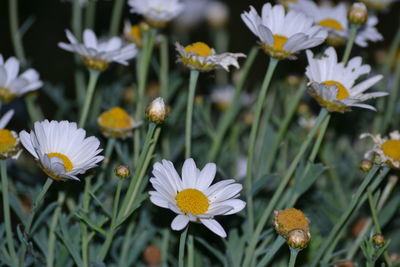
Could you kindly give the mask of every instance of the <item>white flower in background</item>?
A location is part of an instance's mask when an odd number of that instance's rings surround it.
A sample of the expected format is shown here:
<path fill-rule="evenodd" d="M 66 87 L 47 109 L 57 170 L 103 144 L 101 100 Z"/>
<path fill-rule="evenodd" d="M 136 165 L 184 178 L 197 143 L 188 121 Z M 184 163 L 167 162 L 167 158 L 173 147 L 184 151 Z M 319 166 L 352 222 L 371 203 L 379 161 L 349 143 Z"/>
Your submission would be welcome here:
<path fill-rule="evenodd" d="M 362 61 L 361 57 L 355 57 L 350 60 L 346 66 L 342 62 L 338 62 L 336 51 L 333 47 L 329 47 L 325 52 L 323 57 L 319 59 L 313 58 L 313 53 L 307 49 L 307 56 L 309 64 L 306 69 L 306 76 L 308 77 L 310 86 L 309 92 L 314 99 L 323 107 L 332 112 L 342 112 L 351 111 L 352 106 L 375 110 L 373 106 L 360 103 L 369 99 L 379 97 L 386 96 L 387 92 L 377 92 L 364 94 L 363 92 L 371 87 L 384 77 L 381 75 L 376 75 L 357 84 L 356 83 L 360 76 L 367 74 L 371 71 L 370 65 L 362 65 Z"/>
<path fill-rule="evenodd" d="M 272 57 L 283 59 L 287 58 L 292 59 L 296 59 L 295 54 L 305 49 L 314 47 L 324 42 L 327 35 L 326 31 L 322 29 L 322 27 L 313 25 L 313 20 L 302 13 L 292 10 L 286 13 L 282 5 L 276 5 L 272 7 L 270 3 L 268 3 L 263 5 L 261 17 L 258 14 L 254 7 L 250 6 L 250 12 L 245 12 L 241 15 L 242 19 L 250 30 L 261 40 L 261 45 L 265 52 Z"/>
<path fill-rule="evenodd" d="M 348 37 L 350 32 L 348 18 L 348 8 L 343 2 L 335 6 L 323 5 L 319 5 L 310 0 L 298 0 L 297 2 L 289 3 L 290 9 L 301 12 L 313 19 L 316 24 L 323 27 L 328 31 L 329 35 L 327 39 L 328 44 L 333 45 L 343 45 Z M 358 31 L 355 43 L 360 46 L 364 47 L 367 46 L 366 40 L 375 42 L 383 39 L 375 27 L 378 22 L 377 18 L 374 16 L 369 16 L 367 21 Z"/>
<path fill-rule="evenodd" d="M 23 145 L 34 157 L 44 172 L 50 177 L 58 181 L 64 181 L 70 179 L 75 180 L 79 180 L 75 175 L 83 174 L 89 169 L 95 167 L 98 162 L 102 161 L 104 157 L 98 154 L 103 150 L 99 149 L 100 143 L 96 137 L 86 137 L 86 130 L 78 128 L 76 122 L 60 121 L 62 122 L 45 120 L 41 122 L 35 122 L 34 129 L 30 134 L 25 131 L 20 131 L 20 138 Z"/>
<path fill-rule="evenodd" d="M 18 157 L 21 151 L 19 144 L 20 144 L 20 141 L 17 134 L 13 131 L 6 129 L 4 129 L 11 119 L 14 114 L 14 110 L 10 110 L 2 116 L 0 120 L 0 159 L 14 158 L 14 159 Z"/>
<path fill-rule="evenodd" d="M 373 135 L 369 133 L 365 133 L 360 136 L 361 139 L 368 137 L 372 138 L 374 145 L 372 149 L 365 153 L 365 157 L 368 158 L 373 154 L 378 156 L 379 163 L 386 164 L 392 168 L 400 169 L 400 135 L 399 131 L 394 131 L 389 134 L 389 137 L 384 137 L 382 138 L 380 134 L 376 135 Z"/>
<path fill-rule="evenodd" d="M 241 53 L 227 53 L 217 54 L 213 48 L 211 48 L 206 44 L 202 42 L 197 42 L 192 44 L 191 44 L 184 47 L 178 43 L 175 44 L 178 54 L 178 61 L 181 62 L 189 68 L 194 69 L 201 71 L 209 71 L 213 70 L 217 68 L 222 68 L 229 72 L 229 66 L 232 65 L 237 68 L 239 68 L 238 59 L 240 57 L 247 57 Z"/>
<path fill-rule="evenodd" d="M 208 23 L 213 27 L 219 28 L 220 27 L 224 27 L 227 23 L 229 19 L 229 8 L 225 3 L 218 1 L 212 1 L 212 2 L 208 4 L 205 16 Z"/>
<path fill-rule="evenodd" d="M 130 12 L 139 14 L 144 16 L 144 17 L 149 24 L 154 27 L 163 27 L 166 23 L 170 21 L 176 17 L 183 11 L 184 5 L 177 0 L 129 0 L 128 3 L 131 8 Z"/>
<path fill-rule="evenodd" d="M 227 110 L 231 104 L 233 100 L 235 91 L 235 87 L 233 85 L 229 84 L 228 85 L 218 86 L 214 88 L 211 92 L 210 97 L 211 101 L 217 106 L 217 108 L 223 111 Z M 248 106 L 252 103 L 254 99 L 251 95 L 246 93 L 242 93 L 239 97 L 240 99 L 239 103 L 244 106 Z"/>
<path fill-rule="evenodd" d="M 177 172 L 172 162 L 165 160 L 160 163 L 155 163 L 152 172 L 154 176 L 149 180 L 156 191 L 150 191 L 150 199 L 152 203 L 160 207 L 166 208 L 171 210 L 178 214 L 171 224 L 172 229 L 178 231 L 186 227 L 189 221 L 196 222 L 200 222 L 216 234 L 222 237 L 226 237 L 226 233 L 222 226 L 214 219 L 214 216 L 221 215 L 230 215 L 240 211 L 247 205 L 244 201 L 237 199 L 242 188 L 242 184 L 236 183 L 234 179 L 225 180 L 211 185 L 216 173 L 216 165 L 208 162 L 202 170 L 197 169 L 194 159 L 185 159 L 182 169 L 182 179 Z"/>
<path fill-rule="evenodd" d="M 57 45 L 61 48 L 70 52 L 76 53 L 82 56 L 84 64 L 88 67 L 97 70 L 102 71 L 108 68 L 109 63 L 114 62 L 124 65 L 128 65 L 128 61 L 136 56 L 137 52 L 137 47 L 133 44 L 124 44 L 120 37 L 114 37 L 104 40 L 98 39 L 93 31 L 87 28 L 83 33 L 83 44 L 79 43 L 73 34 L 68 30 L 66 30 L 66 35 L 71 44 L 61 42 Z"/>
<path fill-rule="evenodd" d="M 8 102 L 28 92 L 36 90 L 41 87 L 42 87 L 43 83 L 39 79 L 39 73 L 33 69 L 28 69 L 19 76 L 20 63 L 15 57 L 11 57 L 4 61 L 3 57 L 0 53 L 0 101 Z"/>
<path fill-rule="evenodd" d="M 139 48 L 141 48 L 143 44 L 143 31 L 144 31 L 146 27 L 148 31 L 148 25 L 144 22 L 133 25 L 131 23 L 129 20 L 125 20 L 124 24 L 123 33 L 126 40 L 133 43 Z"/>
<path fill-rule="evenodd" d="M 369 9 L 380 11 L 381 10 L 386 10 L 390 5 L 399 0 L 361 0 L 368 8 Z"/>
<path fill-rule="evenodd" d="M 194 27 L 201 23 L 205 18 L 206 13 L 208 9 L 207 7 L 211 2 L 211 0 L 183 0 L 182 3 L 184 7 L 182 11 L 177 17 L 174 21 L 174 26 L 185 29 Z"/>
<path fill-rule="evenodd" d="M 236 161 L 235 172 L 235 176 L 236 180 L 242 180 L 246 177 L 247 171 L 247 157 L 242 155 L 243 156 L 239 156 Z"/>

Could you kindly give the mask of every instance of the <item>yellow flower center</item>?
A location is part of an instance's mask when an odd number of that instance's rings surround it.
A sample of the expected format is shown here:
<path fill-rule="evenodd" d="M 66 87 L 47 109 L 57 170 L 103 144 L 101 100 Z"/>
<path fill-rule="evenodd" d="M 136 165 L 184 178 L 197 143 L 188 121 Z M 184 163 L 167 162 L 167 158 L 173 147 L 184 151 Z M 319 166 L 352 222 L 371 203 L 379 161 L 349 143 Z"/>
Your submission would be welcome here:
<path fill-rule="evenodd" d="M 16 139 L 10 130 L 4 129 L 0 129 L 0 154 L 3 153 L 5 153 L 9 151 L 14 148 L 17 144 L 17 140 Z"/>
<path fill-rule="evenodd" d="M 288 38 L 282 35 L 280 35 L 276 34 L 275 36 L 274 34 L 274 42 L 273 47 L 274 49 L 282 51 L 284 49 L 282 48 L 285 43 L 288 39 Z"/>
<path fill-rule="evenodd" d="M 334 29 L 340 31 L 344 30 L 343 26 L 337 20 L 333 19 L 325 19 L 318 22 L 317 21 L 317 25 L 321 25 L 320 26 L 329 28 Z"/>
<path fill-rule="evenodd" d="M 301 230 L 307 233 L 309 232 L 309 222 L 308 218 L 304 215 L 302 211 L 294 208 L 289 209 L 277 211 L 275 213 L 275 220 L 274 218 L 275 227 L 276 231 L 281 235 L 285 237 L 291 231 L 296 229 Z"/>
<path fill-rule="evenodd" d="M 348 98 L 350 95 L 347 90 L 341 83 L 334 81 L 324 81 L 326 82 L 322 82 L 329 87 L 333 85 L 336 85 L 338 88 L 337 97 L 336 95 L 337 100 L 342 100 Z"/>
<path fill-rule="evenodd" d="M 103 71 L 107 69 L 110 63 L 102 59 L 96 58 L 87 57 L 83 57 L 83 62 L 86 67 L 99 71 Z"/>
<path fill-rule="evenodd" d="M 385 155 L 389 157 L 395 161 L 400 161 L 400 140 L 388 140 L 382 144 L 381 148 Z"/>
<path fill-rule="evenodd" d="M 197 215 L 204 214 L 208 209 L 209 205 L 209 201 L 207 197 L 200 191 L 196 189 L 186 189 L 184 190 L 179 192 L 176 196 L 176 200 L 178 208 L 186 215 L 189 213 L 193 215 Z"/>
<path fill-rule="evenodd" d="M 5 102 L 9 102 L 15 98 L 17 97 L 17 95 L 13 93 L 13 92 L 6 88 L 2 87 L 0 87 L 0 100 Z"/>
<path fill-rule="evenodd" d="M 139 40 L 141 40 L 141 31 L 140 26 L 138 23 L 137 25 L 133 25 L 130 30 L 130 33 L 133 38 Z"/>
<path fill-rule="evenodd" d="M 126 111 L 119 107 L 115 107 L 101 114 L 99 118 L 99 123 L 101 127 L 105 127 L 117 130 L 127 129 L 132 127 L 132 119 Z"/>
<path fill-rule="evenodd" d="M 193 53 L 199 56 L 203 57 L 207 57 L 211 55 L 212 53 L 212 51 L 210 47 L 206 44 L 202 42 L 196 42 L 185 47 L 184 50 L 187 53 Z"/>
<path fill-rule="evenodd" d="M 55 152 L 51 152 L 53 153 L 48 153 L 49 158 L 57 157 L 61 159 L 65 168 L 65 171 L 68 172 L 72 170 L 73 169 L 73 165 L 70 159 L 65 155 L 61 153 Z"/>

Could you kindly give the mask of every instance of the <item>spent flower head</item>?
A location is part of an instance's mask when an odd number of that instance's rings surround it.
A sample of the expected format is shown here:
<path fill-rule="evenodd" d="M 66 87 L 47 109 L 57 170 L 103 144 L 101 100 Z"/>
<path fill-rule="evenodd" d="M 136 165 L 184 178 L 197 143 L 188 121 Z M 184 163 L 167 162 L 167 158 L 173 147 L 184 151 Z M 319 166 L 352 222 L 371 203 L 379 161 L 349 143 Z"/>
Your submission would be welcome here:
<path fill-rule="evenodd" d="M 137 52 L 137 47 L 133 44 L 124 44 L 121 38 L 117 37 L 113 37 L 109 39 L 103 39 L 105 40 L 98 39 L 93 31 L 89 29 L 85 29 L 83 33 L 83 43 L 80 43 L 72 33 L 68 30 L 66 30 L 66 35 L 70 43 L 65 43 L 61 42 L 57 44 L 59 47 L 70 52 L 76 53 L 82 56 L 84 65 L 89 68 L 101 71 L 106 70 L 111 62 L 116 62 L 123 65 L 128 65 L 128 61 L 136 56 Z"/>
<path fill-rule="evenodd" d="M 139 123 L 135 122 L 133 118 L 123 109 L 119 107 L 114 107 L 104 112 L 98 117 L 97 121 L 100 128 L 104 136 L 108 137 L 123 138 L 128 137 L 132 135 L 132 130 L 140 126 L 141 125 L 140 121 Z"/>
<path fill-rule="evenodd" d="M 246 204 L 244 201 L 237 199 L 242 188 L 241 184 L 236 183 L 234 179 L 224 180 L 211 185 L 216 173 L 216 165 L 213 163 L 209 163 L 201 170 L 197 168 L 193 159 L 186 159 L 182 168 L 182 179 L 178 174 L 172 162 L 165 160 L 160 163 L 155 163 L 153 167 L 153 176 L 150 181 L 155 191 L 150 191 L 150 199 L 152 203 L 160 207 L 166 208 L 171 210 L 178 214 L 171 224 L 172 229 L 178 231 L 186 227 L 189 221 L 196 222 L 200 222 L 216 234 L 222 237 L 226 237 L 226 233 L 222 226 L 213 218 L 218 215 L 229 215 L 234 214 L 242 210 Z"/>
<path fill-rule="evenodd" d="M 18 157 L 20 150 L 21 152 L 20 145 L 20 140 L 16 132 L 6 129 L 5 128 L 6 126 L 9 122 L 14 114 L 14 110 L 10 110 L 7 112 L 1 117 L 0 122 L 0 159 L 14 158 L 14 159 Z"/>
<path fill-rule="evenodd" d="M 0 53 L 0 101 L 8 102 L 27 93 L 31 91 L 37 90 L 38 88 L 42 87 L 43 83 L 39 78 L 39 73 L 33 69 L 29 69 L 25 71 L 19 75 L 20 63 L 15 57 L 10 57 L 5 61 Z"/>

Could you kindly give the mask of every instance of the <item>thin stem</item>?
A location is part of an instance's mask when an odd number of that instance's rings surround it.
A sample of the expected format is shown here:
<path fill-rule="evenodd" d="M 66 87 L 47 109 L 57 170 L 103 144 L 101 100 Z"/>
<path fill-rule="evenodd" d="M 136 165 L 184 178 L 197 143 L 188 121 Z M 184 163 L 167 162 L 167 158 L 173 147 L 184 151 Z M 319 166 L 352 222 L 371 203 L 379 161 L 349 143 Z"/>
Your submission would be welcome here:
<path fill-rule="evenodd" d="M 166 100 L 168 103 L 168 98 L 170 97 L 168 89 L 169 89 L 168 82 L 169 84 L 169 78 L 168 80 L 169 72 L 169 62 L 168 43 L 168 39 L 167 35 L 163 35 L 162 42 L 161 40 L 160 47 L 160 82 L 161 94 L 162 98 Z"/>
<path fill-rule="evenodd" d="M 188 262 L 187 266 L 190 267 L 194 267 L 194 244 L 193 235 L 189 234 L 187 245 L 188 255 Z"/>
<path fill-rule="evenodd" d="M 82 221 L 80 224 L 81 230 L 81 243 L 82 243 L 81 247 L 81 251 L 83 266 L 85 267 L 89 267 L 89 244 L 90 240 L 88 236 L 88 231 L 86 223 Z M 89 212 L 90 197 L 91 183 L 93 176 L 92 176 L 85 178 L 85 184 L 83 196 L 83 202 L 82 207 L 83 211 L 85 214 Z"/>
<path fill-rule="evenodd" d="M 84 15 L 85 22 L 84 22 L 86 30 L 87 29 L 93 29 L 94 27 L 95 18 L 96 10 L 96 5 L 97 1 L 88 1 L 85 11 L 85 17 Z"/>
<path fill-rule="evenodd" d="M 349 37 L 347 41 L 345 51 L 343 55 L 342 62 L 346 65 L 351 53 L 352 47 L 353 47 L 357 32 L 357 31 L 360 26 L 355 24 L 352 24 L 350 28 L 350 32 Z"/>
<path fill-rule="evenodd" d="M 54 258 L 56 242 L 56 236 L 55 231 L 58 223 L 58 219 L 60 215 L 61 211 L 62 203 L 64 202 L 65 198 L 65 194 L 61 192 L 60 192 L 58 196 L 58 200 L 57 201 L 58 203 L 52 218 L 49 231 L 47 256 L 46 263 L 46 267 L 53 267 L 54 265 Z"/>
<path fill-rule="evenodd" d="M 14 47 L 15 53 L 17 57 L 20 61 L 22 65 L 26 65 L 26 59 L 23 46 L 22 43 L 22 38 L 20 34 L 19 26 L 18 11 L 18 0 L 9 0 L 9 10 L 10 26 L 10 30 L 12 42 Z"/>
<path fill-rule="evenodd" d="M 81 116 L 79 122 L 79 126 L 80 128 L 84 128 L 85 126 L 89 111 L 91 103 L 94 93 L 97 81 L 100 74 L 100 72 L 95 70 L 89 69 L 89 79 L 88 86 L 86 92 L 85 100 Z"/>
<path fill-rule="evenodd" d="M 8 251 L 10 255 L 12 260 L 14 261 L 13 264 L 17 264 L 15 263 L 19 261 L 16 254 L 11 223 L 10 209 L 9 202 L 9 194 L 8 189 L 9 191 L 7 172 L 6 160 L 0 160 L 1 172 L 2 195 L 3 201 L 4 224 L 5 224 L 6 239 L 8 248 Z"/>
<path fill-rule="evenodd" d="M 72 7 L 72 17 L 71 26 L 73 34 L 79 38 L 79 40 L 82 35 L 82 12 L 83 8 L 81 7 L 80 0 L 73 0 Z"/>
<path fill-rule="evenodd" d="M 190 75 L 189 90 L 187 104 L 186 118 L 185 131 L 185 158 L 189 158 L 191 155 L 191 144 L 192 124 L 192 120 L 193 106 L 195 95 L 195 91 L 199 73 L 197 70 L 191 70 Z"/>
<path fill-rule="evenodd" d="M 238 113 L 240 109 L 240 104 L 239 106 L 240 98 L 240 94 L 242 90 L 251 66 L 253 63 L 258 51 L 258 47 L 253 47 L 249 53 L 246 61 L 244 65 L 241 69 L 239 81 L 235 87 L 234 97 L 231 104 L 228 109 L 223 115 L 219 123 L 217 128 L 215 137 L 213 140 L 208 158 L 208 162 L 214 162 L 220 150 L 220 148 L 223 142 L 222 141 L 229 127 Z"/>
<path fill-rule="evenodd" d="M 297 249 L 290 248 L 290 257 L 288 267 L 295 267 L 295 264 L 297 256 L 299 252 L 299 250 Z"/>
<path fill-rule="evenodd" d="M 313 127 L 308 134 L 306 139 L 301 146 L 299 151 L 289 167 L 287 172 L 281 181 L 267 207 L 264 211 L 259 220 L 256 228 L 250 239 L 245 255 L 243 266 L 249 266 L 252 260 L 259 235 L 260 235 L 267 221 L 283 192 L 294 172 L 298 164 L 302 158 L 310 144 L 318 129 L 322 123 L 328 115 L 328 111 L 325 109 L 321 109 L 320 113 Z"/>
<path fill-rule="evenodd" d="M 183 232 L 181 234 L 179 246 L 179 250 L 178 261 L 179 267 L 183 267 L 185 266 L 184 261 L 184 255 L 186 239 L 188 230 L 188 225 Z"/>
<path fill-rule="evenodd" d="M 110 29 L 109 33 L 110 37 L 114 36 L 118 34 L 118 30 L 120 23 L 122 12 L 125 1 L 123 0 L 115 0 L 114 3 L 111 20 Z"/>
<path fill-rule="evenodd" d="M 43 115 L 40 109 L 40 106 L 35 103 L 36 97 L 37 96 L 33 93 L 28 93 L 25 97 L 25 101 L 29 117 L 32 123 L 39 121 L 43 119 Z"/>
<path fill-rule="evenodd" d="M 398 95 L 400 84 L 400 57 L 397 61 L 397 63 L 396 68 L 394 76 L 394 80 L 391 92 L 390 91 L 390 96 L 388 100 L 389 101 L 385 114 L 383 121 L 383 124 L 381 132 L 386 132 L 386 131 L 392 120 L 396 109 L 396 103 L 398 99 Z"/>
<path fill-rule="evenodd" d="M 368 200 L 370 207 L 371 215 L 375 228 L 375 232 L 378 234 L 382 234 L 382 233 L 379 222 L 376 211 L 376 209 L 372 194 L 371 188 L 369 186 L 367 189 Z"/>

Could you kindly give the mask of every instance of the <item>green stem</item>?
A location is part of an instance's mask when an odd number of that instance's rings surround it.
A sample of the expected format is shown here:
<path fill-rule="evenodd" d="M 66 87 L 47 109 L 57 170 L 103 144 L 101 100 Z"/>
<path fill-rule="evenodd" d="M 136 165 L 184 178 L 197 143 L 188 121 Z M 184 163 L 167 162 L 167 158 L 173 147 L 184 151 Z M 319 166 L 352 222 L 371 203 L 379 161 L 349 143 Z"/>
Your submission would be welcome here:
<path fill-rule="evenodd" d="M 322 123 L 328 115 L 328 111 L 325 109 L 321 109 L 320 113 L 313 127 L 308 134 L 305 140 L 301 146 L 299 151 L 289 167 L 288 171 L 281 181 L 267 207 L 262 214 L 259 220 L 256 228 L 250 239 L 245 255 L 243 266 L 250 266 L 254 253 L 259 235 L 260 235 L 268 219 L 281 196 L 284 190 L 296 169 L 298 164 L 302 158 L 310 144 L 318 129 Z"/>
<path fill-rule="evenodd" d="M 79 39 L 77 40 L 81 40 L 82 32 L 82 12 L 83 8 L 81 7 L 80 0 L 73 0 L 72 7 L 72 17 L 71 26 L 73 34 Z"/>
<path fill-rule="evenodd" d="M 219 152 L 221 146 L 223 142 L 222 141 L 229 127 L 238 113 L 240 109 L 240 104 L 239 106 L 240 98 L 240 94 L 242 90 L 248 74 L 251 67 L 256 57 L 258 51 L 258 47 L 253 47 L 249 53 L 246 61 L 240 73 L 240 77 L 239 81 L 235 87 L 234 97 L 231 104 L 228 109 L 223 115 L 216 131 L 215 137 L 213 140 L 210 151 L 208 157 L 208 162 L 214 162 Z"/>
<path fill-rule="evenodd" d="M 169 73 L 169 62 L 168 43 L 168 39 L 167 35 L 163 35 L 162 42 L 161 40 L 160 47 L 160 79 L 161 97 L 166 101 L 168 102 L 170 96 L 169 93 L 169 87 L 168 85 L 169 81 L 168 77 Z"/>
<path fill-rule="evenodd" d="M 187 245 L 188 255 L 188 262 L 187 266 L 190 267 L 194 267 L 194 244 L 193 235 L 189 234 Z"/>
<path fill-rule="evenodd" d="M 375 232 L 378 234 L 382 234 L 381 228 L 379 222 L 376 211 L 376 209 L 372 194 L 371 188 L 369 186 L 367 189 L 368 200 L 370 207 L 371 215 L 375 228 Z"/>
<path fill-rule="evenodd" d="M 9 10 L 10 26 L 10 30 L 12 42 L 14 47 L 15 53 L 17 57 L 20 61 L 22 66 L 26 64 L 26 59 L 22 43 L 22 38 L 20 35 L 19 25 L 18 12 L 18 0 L 9 0 Z"/>
<path fill-rule="evenodd" d="M 110 31 L 110 37 L 118 35 L 118 30 L 120 23 L 122 12 L 125 1 L 123 0 L 115 0 L 114 3 L 111 20 L 110 28 L 109 33 Z"/>
<path fill-rule="evenodd" d="M 251 129 L 249 140 L 249 147 L 247 157 L 247 165 L 245 182 L 246 192 L 247 208 L 248 218 L 249 234 L 251 235 L 253 231 L 254 221 L 252 192 L 252 171 L 256 142 L 257 134 L 259 129 L 259 125 L 263 107 L 271 79 L 279 60 L 274 58 L 270 58 L 269 65 L 263 82 L 260 91 L 256 104 L 255 112 L 253 122 Z"/>
<path fill-rule="evenodd" d="M 4 224 L 5 224 L 6 239 L 8 248 L 8 250 L 14 265 L 18 262 L 17 254 L 16 254 L 13 236 L 13 233 L 11 225 L 10 207 L 9 202 L 9 194 L 8 189 L 9 191 L 7 172 L 6 160 L 0 160 L 1 172 L 2 195 L 3 201 Z"/>
<path fill-rule="evenodd" d="M 81 116 L 79 122 L 79 126 L 80 128 L 84 128 L 85 126 L 89 111 L 91 103 L 94 93 L 97 81 L 100 74 L 100 72 L 95 70 L 89 69 L 89 75 L 90 73 L 88 85 L 86 92 L 85 100 Z"/>
<path fill-rule="evenodd" d="M 80 225 L 81 229 L 81 236 L 82 240 L 81 241 L 81 250 L 83 266 L 85 267 L 89 267 L 89 244 L 90 240 L 88 236 L 88 231 L 87 226 L 85 222 L 81 221 Z M 91 182 L 94 176 L 90 176 L 85 179 L 85 184 L 83 196 L 83 202 L 82 207 L 83 211 L 85 214 L 89 213 L 90 195 Z"/>
<path fill-rule="evenodd" d="M 297 256 L 299 252 L 299 250 L 298 249 L 290 248 L 290 258 L 289 262 L 288 267 L 295 267 L 295 264 Z"/>
<path fill-rule="evenodd" d="M 39 121 L 43 119 L 43 115 L 40 109 L 40 106 L 35 103 L 36 97 L 35 93 L 28 93 L 25 97 L 25 101 L 29 117 L 32 123 Z"/>
<path fill-rule="evenodd" d="M 357 31 L 360 26 L 355 24 L 352 24 L 350 27 L 350 32 L 349 37 L 347 41 L 345 51 L 343 55 L 342 62 L 346 65 L 351 53 L 352 48 L 354 44 L 355 39 L 357 34 Z"/>
<path fill-rule="evenodd" d="M 195 91 L 199 73 L 197 70 L 191 70 L 190 75 L 189 90 L 187 104 L 186 118 L 185 131 L 185 158 L 189 158 L 191 155 L 191 144 L 192 126 L 192 122 L 193 106 L 195 95 Z"/>
<path fill-rule="evenodd" d="M 363 182 L 360 186 L 357 191 L 354 195 L 348 208 L 338 221 L 334 226 L 328 236 L 324 241 L 317 252 L 314 256 L 311 265 L 312 267 L 316 267 L 319 263 L 319 262 L 323 255 L 332 244 L 333 241 L 346 222 L 347 222 L 357 205 L 365 190 L 374 177 L 380 166 L 374 166 L 369 172 Z"/>
<path fill-rule="evenodd" d="M 395 112 L 396 108 L 396 103 L 398 99 L 398 95 L 400 84 L 400 57 L 397 61 L 396 68 L 394 76 L 394 81 L 391 92 L 390 91 L 390 96 L 388 100 L 389 101 L 383 120 L 383 125 L 381 129 L 381 132 L 385 132 L 392 121 L 393 120 L 393 116 Z"/>
<path fill-rule="evenodd" d="M 93 29 L 94 27 L 95 18 L 96 10 L 96 5 L 97 1 L 88 1 L 85 12 L 85 17 L 84 15 L 85 21 L 85 28 L 88 29 Z"/>
<path fill-rule="evenodd" d="M 25 229 L 24 230 L 25 234 L 29 237 L 31 233 L 31 228 L 33 221 L 34 217 L 44 198 L 53 181 L 51 178 L 47 178 L 47 179 L 41 191 L 34 201 L 31 212 L 25 225 Z M 20 255 L 19 266 L 21 267 L 25 267 L 24 263 L 26 251 L 26 244 L 22 242 L 22 246 Z"/>
<path fill-rule="evenodd" d="M 188 229 L 188 225 L 185 230 L 181 233 L 179 246 L 179 250 L 178 261 L 179 267 L 183 267 L 185 266 L 184 261 L 184 253 L 186 240 Z"/>
<path fill-rule="evenodd" d="M 65 199 L 65 194 L 61 192 L 60 192 L 58 196 L 58 200 L 57 201 L 58 203 L 52 218 L 49 231 L 48 240 L 48 246 L 46 264 L 47 267 L 53 267 L 54 265 L 54 258 L 56 242 L 56 236 L 55 231 L 58 223 L 58 219 L 60 215 L 62 205 Z"/>

